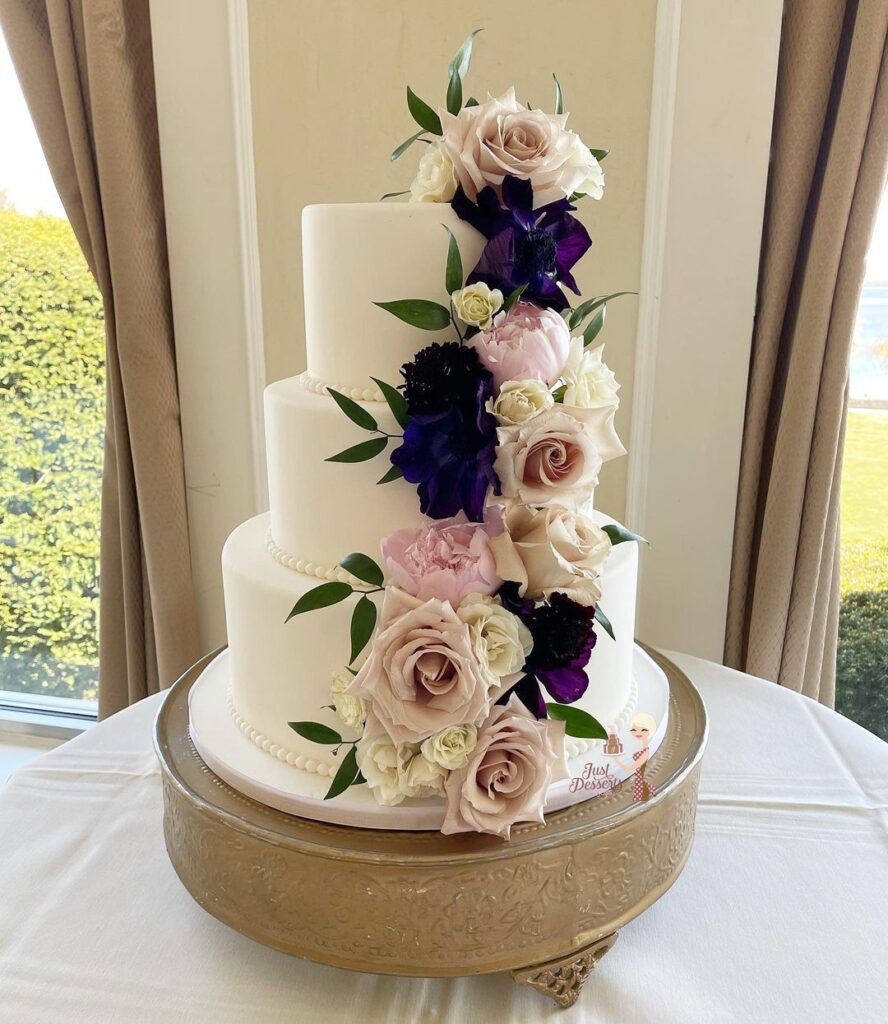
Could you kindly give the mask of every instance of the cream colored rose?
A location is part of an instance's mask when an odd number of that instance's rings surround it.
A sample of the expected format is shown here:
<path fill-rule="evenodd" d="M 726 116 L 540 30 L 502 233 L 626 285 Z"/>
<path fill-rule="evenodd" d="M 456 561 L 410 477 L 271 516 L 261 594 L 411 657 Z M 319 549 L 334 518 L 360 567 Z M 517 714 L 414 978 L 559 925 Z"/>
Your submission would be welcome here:
<path fill-rule="evenodd" d="M 456 175 L 466 194 L 474 201 L 481 190 L 489 184 L 499 193 L 504 179 L 508 174 L 530 181 L 533 189 L 534 207 L 539 207 L 582 190 L 599 199 L 603 180 L 597 162 L 576 134 L 566 128 L 567 115 L 552 115 L 536 110 L 529 110 L 517 101 L 513 88 L 498 98 L 490 98 L 484 103 L 461 110 L 456 116 L 441 110 L 443 145 L 451 157 Z"/>
<path fill-rule="evenodd" d="M 482 282 L 478 282 L 453 292 L 451 297 L 456 315 L 464 323 L 484 329 L 489 325 L 494 314 L 499 310 L 503 303 L 503 293 L 498 289 L 490 289 L 488 285 Z"/>
<path fill-rule="evenodd" d="M 525 422 L 553 406 L 555 400 L 544 381 L 531 379 L 508 381 L 502 385 L 497 398 L 488 400 L 486 409 L 493 414 L 501 425 L 517 425 Z"/>
<path fill-rule="evenodd" d="M 447 771 L 463 767 L 467 762 L 469 754 L 474 750 L 477 740 L 477 728 L 473 725 L 460 725 L 447 728 L 422 742 L 421 751 L 426 760 L 440 766 Z"/>
<path fill-rule="evenodd" d="M 506 530 L 491 543 L 500 577 L 519 583 L 520 596 L 545 597 L 556 591 L 567 593 L 573 599 L 586 606 L 597 604 L 601 597 L 600 571 L 611 550 L 611 543 L 607 534 L 588 515 L 556 506 L 536 510 L 517 503 L 507 510 L 505 521 Z"/>
<path fill-rule="evenodd" d="M 456 191 L 457 182 L 451 158 L 445 149 L 438 142 L 429 146 L 419 162 L 417 172 L 410 188 L 411 202 L 442 203 L 450 202 Z"/>
<path fill-rule="evenodd" d="M 463 600 L 457 612 L 461 620 L 469 626 L 473 648 L 479 659 L 500 682 L 510 685 L 516 681 L 533 646 L 533 641 L 529 630 L 521 620 L 489 596 L 470 595 Z"/>
<path fill-rule="evenodd" d="M 359 741 L 356 749 L 358 766 L 377 802 L 384 805 L 393 806 L 402 802 L 405 796 L 400 786 L 398 754 L 396 746 L 386 734 L 370 739 L 365 738 Z"/>
<path fill-rule="evenodd" d="M 479 731 L 477 742 L 464 767 L 451 772 L 445 781 L 446 812 L 442 832 L 448 834 L 472 831 L 489 833 L 508 838 L 512 824 L 521 821 L 542 821 L 547 791 L 552 783 L 568 776 L 564 747 L 564 722 L 548 720 L 537 720 L 513 694 L 506 705 L 495 705 Z"/>
<path fill-rule="evenodd" d="M 424 755 L 419 744 L 404 743 L 397 747 L 398 767 L 398 782 L 400 790 L 405 797 L 418 798 L 425 798 L 441 794 L 446 771 L 443 767 Z"/>
<path fill-rule="evenodd" d="M 436 599 L 421 601 L 395 588 L 388 588 L 384 599 L 379 628 L 372 641 L 369 656 L 348 689 L 348 695 L 363 698 L 380 725 L 396 743 L 419 742 L 449 726 L 481 721 L 489 709 L 491 677 L 476 655 L 468 626 L 462 622 L 450 604 Z"/>
<path fill-rule="evenodd" d="M 350 685 L 354 677 L 347 669 L 342 669 L 333 673 L 333 678 L 330 691 L 333 704 L 336 712 L 344 723 L 353 730 L 359 730 L 363 724 L 366 717 L 366 710 L 362 699 L 351 696 L 345 692 Z"/>
<path fill-rule="evenodd" d="M 593 349 L 584 348 L 582 337 L 571 338 L 570 352 L 563 374 L 566 389 L 563 400 L 565 405 L 586 408 L 619 407 L 618 391 L 620 387 L 613 372 L 602 360 L 603 344 Z"/>

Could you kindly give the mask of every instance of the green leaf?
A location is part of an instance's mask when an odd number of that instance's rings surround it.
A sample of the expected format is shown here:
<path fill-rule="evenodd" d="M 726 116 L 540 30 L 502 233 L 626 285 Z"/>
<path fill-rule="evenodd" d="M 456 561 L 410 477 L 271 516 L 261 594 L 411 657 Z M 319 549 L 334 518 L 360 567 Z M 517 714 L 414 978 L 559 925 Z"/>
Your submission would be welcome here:
<path fill-rule="evenodd" d="M 442 135 L 442 127 L 439 115 L 426 103 L 414 93 L 408 85 L 407 90 L 407 102 L 409 110 L 414 119 L 421 128 L 438 136 Z"/>
<path fill-rule="evenodd" d="M 607 156 L 610 150 L 602 149 L 598 149 L 590 148 L 590 152 L 593 157 L 600 162 L 604 160 Z"/>
<path fill-rule="evenodd" d="M 373 559 L 365 554 L 356 552 L 351 553 L 340 560 L 339 565 L 344 569 L 359 579 L 373 586 L 382 586 L 384 579 L 383 571 Z"/>
<path fill-rule="evenodd" d="M 564 105 L 562 89 L 558 80 L 553 72 L 553 79 L 555 83 L 555 114 L 559 115 L 563 114 L 563 109 Z"/>
<path fill-rule="evenodd" d="M 374 417 L 365 409 L 356 402 L 328 386 L 327 391 L 342 411 L 352 422 L 366 430 L 373 431 L 378 430 L 378 424 Z"/>
<path fill-rule="evenodd" d="M 377 481 L 377 485 L 386 484 L 394 481 L 403 478 L 403 471 L 398 467 L 393 465 L 379 481 Z"/>
<path fill-rule="evenodd" d="M 503 311 L 508 312 L 515 304 L 518 301 L 528 285 L 525 283 L 512 291 L 505 299 L 502 307 Z"/>
<path fill-rule="evenodd" d="M 611 622 L 599 606 L 596 606 L 594 616 L 595 620 L 599 623 L 612 639 L 615 639 L 614 631 Z"/>
<path fill-rule="evenodd" d="M 587 300 L 570 312 L 568 319 L 568 324 L 571 330 L 575 329 L 587 316 L 615 298 L 627 295 L 637 295 L 637 292 L 627 291 L 623 291 L 602 296 L 595 297 Z"/>
<path fill-rule="evenodd" d="M 451 69 L 449 73 L 449 82 L 446 97 L 446 106 L 449 113 L 453 115 L 458 114 L 462 106 L 462 81 L 460 76 L 456 69 Z"/>
<path fill-rule="evenodd" d="M 383 436 L 370 439 L 336 454 L 326 459 L 327 462 L 352 464 L 367 461 L 373 458 L 384 450 L 388 442 L 388 438 Z"/>
<path fill-rule="evenodd" d="M 607 524 L 601 528 L 608 536 L 612 545 L 616 545 L 620 543 L 633 541 L 648 544 L 647 540 L 640 535 L 633 532 L 621 524 L 616 523 L 612 524 Z"/>
<path fill-rule="evenodd" d="M 375 382 L 382 392 L 389 407 L 396 421 L 402 428 L 406 427 L 407 419 L 407 404 L 405 399 L 401 392 L 391 385 L 375 377 L 371 379 Z"/>
<path fill-rule="evenodd" d="M 553 395 L 553 399 L 555 403 L 563 403 L 567 388 L 567 384 L 563 384 L 554 390 Z"/>
<path fill-rule="evenodd" d="M 546 703 L 550 719 L 559 720 L 565 722 L 565 731 L 567 735 L 579 738 L 600 739 L 606 739 L 608 735 L 603 726 L 591 715 L 577 707 L 555 703 Z"/>
<path fill-rule="evenodd" d="M 460 252 L 455 238 L 452 232 L 447 226 L 443 225 L 449 236 L 448 252 L 446 265 L 445 284 L 446 290 L 449 295 L 463 287 L 463 270 Z"/>
<path fill-rule="evenodd" d="M 370 640 L 376 625 L 377 611 L 375 604 L 364 594 L 357 603 L 353 612 L 350 631 L 351 645 L 350 663 L 354 662 Z"/>
<path fill-rule="evenodd" d="M 356 749 L 353 745 L 341 762 L 330 787 L 324 798 L 326 800 L 334 798 L 342 793 L 352 785 L 360 774 L 357 763 Z"/>
<path fill-rule="evenodd" d="M 421 130 L 408 138 L 398 146 L 395 149 L 390 156 L 390 161 L 393 162 L 397 160 L 409 149 L 412 144 L 421 138 L 425 133 Z"/>
<path fill-rule="evenodd" d="M 387 193 L 381 196 L 379 201 L 383 201 L 390 198 L 399 197 L 404 195 L 409 194 L 410 190 L 407 190 Z"/>
<path fill-rule="evenodd" d="M 464 105 L 466 108 L 471 107 L 478 106 L 479 104 L 476 98 L 471 95 Z"/>
<path fill-rule="evenodd" d="M 606 313 L 606 305 L 602 305 L 590 320 L 583 333 L 584 346 L 588 346 L 599 334 L 604 324 Z"/>
<path fill-rule="evenodd" d="M 289 727 L 302 737 L 312 742 L 327 745 L 335 745 L 343 742 L 341 735 L 336 731 L 323 724 L 312 722 L 288 722 Z"/>
<path fill-rule="evenodd" d="M 410 325 L 426 330 L 442 330 L 450 324 L 450 312 L 446 307 L 430 300 L 418 299 L 404 299 L 387 302 L 376 302 L 375 305 L 389 312 Z"/>
<path fill-rule="evenodd" d="M 286 621 L 300 614 L 330 606 L 344 600 L 351 595 L 353 589 L 349 584 L 342 582 L 328 582 L 315 587 L 299 598 L 287 617 Z"/>
<path fill-rule="evenodd" d="M 465 79 L 468 72 L 471 60 L 474 37 L 483 29 L 479 29 L 471 32 L 467 37 L 462 44 L 448 67 L 448 75 L 458 74 L 461 79 Z"/>

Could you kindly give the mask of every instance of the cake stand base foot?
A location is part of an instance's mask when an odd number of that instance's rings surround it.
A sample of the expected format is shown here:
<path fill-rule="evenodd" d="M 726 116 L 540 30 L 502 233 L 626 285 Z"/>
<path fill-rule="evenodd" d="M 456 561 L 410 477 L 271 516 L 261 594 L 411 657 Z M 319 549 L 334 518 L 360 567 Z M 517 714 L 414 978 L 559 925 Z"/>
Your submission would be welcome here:
<path fill-rule="evenodd" d="M 613 932 L 571 954 L 529 967 L 512 970 L 512 976 L 516 983 L 530 986 L 553 1000 L 562 1008 L 570 1007 L 575 1003 L 585 982 L 598 962 L 613 947 L 619 933 Z"/>

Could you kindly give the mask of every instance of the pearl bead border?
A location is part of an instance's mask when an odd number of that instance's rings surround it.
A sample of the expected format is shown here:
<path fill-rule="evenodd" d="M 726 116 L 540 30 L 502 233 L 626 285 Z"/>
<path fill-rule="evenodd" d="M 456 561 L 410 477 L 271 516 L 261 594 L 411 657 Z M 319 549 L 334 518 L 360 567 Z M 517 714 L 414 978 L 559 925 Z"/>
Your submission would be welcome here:
<path fill-rule="evenodd" d="M 229 711 L 234 722 L 243 734 L 258 747 L 278 760 L 298 769 L 323 776 L 333 776 L 336 770 L 334 766 L 322 761 L 300 754 L 274 742 L 255 729 L 250 724 L 236 709 L 230 691 L 227 702 Z"/>
<path fill-rule="evenodd" d="M 361 585 L 361 581 L 339 566 L 330 568 L 306 559 L 298 558 L 277 545 L 269 529 L 266 534 L 266 549 L 273 559 L 286 568 L 301 574 L 332 582 L 343 582 L 353 585 Z"/>
<path fill-rule="evenodd" d="M 341 394 L 354 400 L 372 403 L 385 403 L 385 398 L 381 391 L 374 387 L 361 387 L 331 383 L 305 370 L 297 379 L 303 387 L 310 392 L 328 397 L 328 388 L 332 388 Z"/>
<path fill-rule="evenodd" d="M 629 695 L 626 703 L 608 729 L 609 733 L 619 734 L 631 720 L 636 708 L 638 693 L 637 681 L 634 674 L 631 678 Z M 565 746 L 568 761 L 578 757 L 592 749 L 598 741 L 594 740 L 568 739 Z"/>

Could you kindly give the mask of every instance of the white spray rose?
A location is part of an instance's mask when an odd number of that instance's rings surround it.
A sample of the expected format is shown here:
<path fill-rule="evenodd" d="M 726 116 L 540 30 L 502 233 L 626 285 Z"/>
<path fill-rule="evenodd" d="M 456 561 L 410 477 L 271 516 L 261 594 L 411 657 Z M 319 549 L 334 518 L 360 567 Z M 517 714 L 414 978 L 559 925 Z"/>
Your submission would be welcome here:
<path fill-rule="evenodd" d="M 566 386 L 563 405 L 582 408 L 591 408 L 618 407 L 619 403 L 618 391 L 620 387 L 613 372 L 602 360 L 603 345 L 593 349 L 584 348 L 582 336 L 571 339 L 569 356 L 563 375 Z"/>
<path fill-rule="evenodd" d="M 330 692 L 335 711 L 346 725 L 355 730 L 359 730 L 363 724 L 366 717 L 366 710 L 364 702 L 361 698 L 350 695 L 344 692 L 351 684 L 353 677 L 345 668 L 333 673 L 333 677 Z"/>
<path fill-rule="evenodd" d="M 444 203 L 449 202 L 455 194 L 457 182 L 452 161 L 445 148 L 437 143 L 428 147 L 419 163 L 416 175 L 410 187 L 411 202 Z"/>
<path fill-rule="evenodd" d="M 605 181 L 603 170 L 598 161 L 577 135 L 572 136 L 572 154 L 566 163 L 580 175 L 585 175 L 577 183 L 575 191 L 596 200 L 603 198 Z"/>
<path fill-rule="evenodd" d="M 464 767 L 477 741 L 477 729 L 474 725 L 468 724 L 450 727 L 426 739 L 421 746 L 421 751 L 426 760 L 434 763 L 449 771 Z"/>
<path fill-rule="evenodd" d="M 400 786 L 399 760 L 396 746 L 386 734 L 369 740 L 363 739 L 357 743 L 357 757 L 359 768 L 377 802 L 384 805 L 393 806 L 401 803 L 405 796 Z"/>
<path fill-rule="evenodd" d="M 484 329 L 488 327 L 495 313 L 499 310 L 503 303 L 503 293 L 498 289 L 490 289 L 488 285 L 481 281 L 453 292 L 451 297 L 457 317 L 465 323 Z"/>
<path fill-rule="evenodd" d="M 398 769 L 398 782 L 401 793 L 406 797 L 417 798 L 425 798 L 440 794 L 443 790 L 443 784 L 446 772 L 442 766 L 429 759 L 423 754 L 420 744 L 402 743 L 397 747 Z"/>
<path fill-rule="evenodd" d="M 523 423 L 554 405 L 554 399 L 546 384 L 541 379 L 507 381 L 501 387 L 497 398 L 488 400 L 486 409 L 493 414 L 501 425 L 515 425 Z"/>
<path fill-rule="evenodd" d="M 457 613 L 461 620 L 468 625 L 472 647 L 478 659 L 500 682 L 511 683 L 516 681 L 533 646 L 531 633 L 522 621 L 489 596 L 469 595 L 461 603 Z"/>

